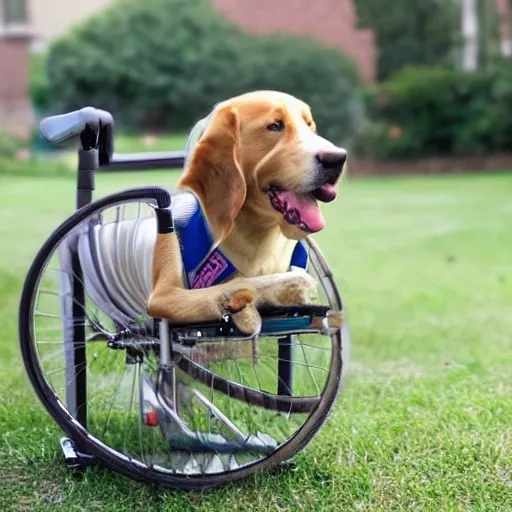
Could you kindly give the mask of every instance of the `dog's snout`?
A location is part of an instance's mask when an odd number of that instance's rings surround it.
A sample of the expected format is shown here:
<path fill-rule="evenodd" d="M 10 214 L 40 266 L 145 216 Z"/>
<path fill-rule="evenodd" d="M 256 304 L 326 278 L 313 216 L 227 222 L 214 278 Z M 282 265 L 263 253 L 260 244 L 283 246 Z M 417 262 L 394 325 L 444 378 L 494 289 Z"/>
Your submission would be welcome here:
<path fill-rule="evenodd" d="M 344 150 L 340 149 L 330 149 L 328 150 L 321 151 L 316 154 L 316 159 L 321 165 L 324 169 L 328 169 L 341 168 L 345 163 L 347 158 L 347 154 Z"/>

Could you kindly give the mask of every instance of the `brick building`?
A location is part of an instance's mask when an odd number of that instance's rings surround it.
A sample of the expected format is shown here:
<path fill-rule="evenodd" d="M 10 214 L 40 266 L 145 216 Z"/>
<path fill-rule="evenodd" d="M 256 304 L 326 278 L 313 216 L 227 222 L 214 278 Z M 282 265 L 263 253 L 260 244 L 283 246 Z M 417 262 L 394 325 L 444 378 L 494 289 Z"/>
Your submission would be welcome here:
<path fill-rule="evenodd" d="M 0 0 L 0 132 L 7 131 L 20 135 L 27 135 L 33 122 L 33 114 L 28 98 L 28 82 L 31 33 L 26 21 L 28 15 L 25 3 L 14 0 Z"/>

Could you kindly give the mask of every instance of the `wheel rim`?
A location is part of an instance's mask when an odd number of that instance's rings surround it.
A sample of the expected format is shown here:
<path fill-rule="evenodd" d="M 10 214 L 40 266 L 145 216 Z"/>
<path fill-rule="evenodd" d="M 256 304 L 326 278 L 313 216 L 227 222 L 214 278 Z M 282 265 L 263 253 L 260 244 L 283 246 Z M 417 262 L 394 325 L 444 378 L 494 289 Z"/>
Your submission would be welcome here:
<path fill-rule="evenodd" d="M 318 398 L 317 404 L 306 413 L 276 412 L 236 400 L 190 377 L 178 367 L 173 376 L 179 384 L 176 389 L 166 389 L 159 398 L 164 400 L 174 393 L 171 400 L 178 408 L 179 419 L 196 434 L 194 447 L 190 437 L 175 431 L 181 424 L 168 420 L 173 415 L 161 404 L 157 412 L 161 415 L 163 410 L 168 417 L 157 418 L 158 426 L 148 426 L 156 419 L 151 417 L 151 393 L 162 380 L 156 356 L 149 347 L 157 342 L 154 330 L 147 325 L 130 339 L 136 350 L 114 350 L 101 338 L 103 334 L 116 332 L 129 326 L 114 322 L 88 294 L 85 303 L 85 329 L 90 341 L 82 342 L 86 353 L 87 365 L 77 370 L 87 373 L 87 437 L 104 451 L 145 471 L 180 476 L 201 478 L 233 472 L 243 472 L 272 459 L 275 463 L 292 455 L 306 443 L 324 420 L 336 394 L 341 368 L 340 348 L 341 340 L 339 333 L 332 336 L 298 336 L 289 343 L 292 352 L 295 382 L 294 397 Z M 31 336 L 29 351 L 35 373 L 39 373 L 37 389 L 39 396 L 44 389 L 48 408 L 48 400 L 56 404 L 72 429 L 81 430 L 65 406 L 65 391 L 69 381 L 69 364 L 66 372 L 66 364 L 62 304 L 62 284 L 58 287 L 55 273 L 65 274 L 57 253 L 93 219 L 98 220 L 98 211 L 81 220 L 78 227 L 60 237 L 56 246 L 50 249 L 36 276 L 31 276 L 34 283 L 26 325 Z M 276 338 L 259 339 L 256 358 L 233 357 L 222 361 L 201 361 L 201 367 L 228 381 L 246 386 L 250 389 L 275 395 L 280 379 L 274 366 L 277 360 Z M 141 218 L 141 212 L 152 213 L 151 207 L 144 203 L 107 206 L 101 213 L 102 227 L 113 219 Z M 314 268 L 319 271 L 323 290 L 330 298 L 331 306 L 338 306 L 339 296 L 323 259 L 314 246 L 310 247 Z M 192 360 L 189 353 L 175 353 L 174 362 Z M 218 442 L 220 437 L 229 449 L 225 450 Z M 250 341 L 244 349 L 246 357 L 250 346 Z"/>

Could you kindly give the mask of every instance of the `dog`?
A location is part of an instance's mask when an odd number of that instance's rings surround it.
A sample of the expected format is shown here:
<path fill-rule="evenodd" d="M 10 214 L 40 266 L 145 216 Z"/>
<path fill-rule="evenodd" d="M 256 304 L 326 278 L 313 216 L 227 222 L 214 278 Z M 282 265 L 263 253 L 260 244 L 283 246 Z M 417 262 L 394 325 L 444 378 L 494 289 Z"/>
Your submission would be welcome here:
<path fill-rule="evenodd" d="M 258 308 L 263 305 L 290 306 L 310 303 L 316 292 L 316 282 L 308 273 L 292 264 L 302 241 L 311 234 L 323 230 L 325 222 L 317 202 L 331 202 L 336 198 L 338 184 L 347 160 L 347 152 L 318 135 L 310 107 L 302 101 L 288 94 L 275 91 L 254 91 L 220 102 L 213 110 L 191 150 L 184 172 L 178 181 L 178 188 L 187 191 L 197 205 L 197 215 L 203 218 L 212 244 L 200 264 L 208 264 L 189 278 L 183 270 L 188 253 L 194 252 L 193 245 L 198 237 L 188 236 L 192 249 L 187 249 L 187 236 L 180 236 L 179 218 L 177 232 L 157 235 L 152 261 L 152 289 L 147 306 L 148 313 L 155 318 L 163 318 L 175 323 L 186 323 L 220 319 L 223 314 L 229 314 L 238 328 L 247 335 L 257 335 L 262 326 Z"/>

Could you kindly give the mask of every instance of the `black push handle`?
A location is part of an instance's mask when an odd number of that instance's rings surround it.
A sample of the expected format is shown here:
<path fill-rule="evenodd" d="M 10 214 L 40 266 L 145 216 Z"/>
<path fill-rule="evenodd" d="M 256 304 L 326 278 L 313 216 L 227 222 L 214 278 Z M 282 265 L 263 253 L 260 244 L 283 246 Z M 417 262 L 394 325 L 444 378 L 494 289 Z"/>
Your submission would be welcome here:
<path fill-rule="evenodd" d="M 95 149 L 99 149 L 100 164 L 104 165 L 109 163 L 112 157 L 113 151 L 113 143 L 114 121 L 113 117 L 109 112 L 91 107 L 86 107 L 79 110 L 64 114 L 48 117 L 42 120 L 40 124 L 41 135 L 52 145 L 60 145 L 79 137 L 84 150 Z"/>

